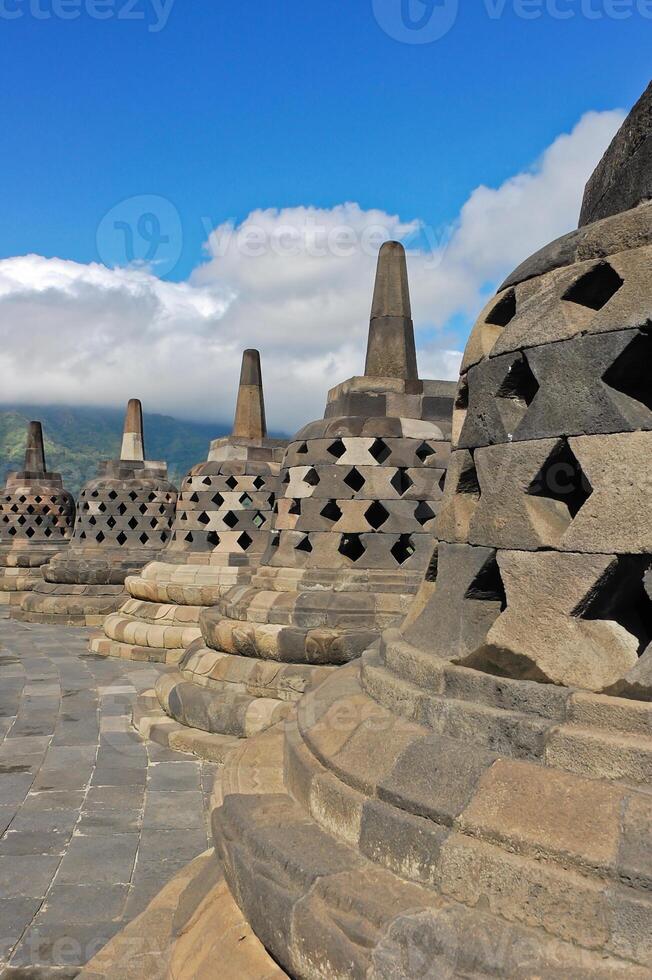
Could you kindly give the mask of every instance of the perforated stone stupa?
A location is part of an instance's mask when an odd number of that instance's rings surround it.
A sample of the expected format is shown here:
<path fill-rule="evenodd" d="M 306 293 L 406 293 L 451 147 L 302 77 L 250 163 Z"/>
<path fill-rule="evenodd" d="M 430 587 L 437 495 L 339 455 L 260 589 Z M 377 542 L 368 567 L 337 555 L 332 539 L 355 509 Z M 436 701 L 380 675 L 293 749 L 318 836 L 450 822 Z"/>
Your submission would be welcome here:
<path fill-rule="evenodd" d="M 55 554 L 65 548 L 73 533 L 75 507 L 73 498 L 64 488 L 61 475 L 47 471 L 41 422 L 33 421 L 28 424 L 24 470 L 9 474 L 5 487 L 0 490 L 0 603 L 17 604 L 40 578 L 39 568 Z"/>
<path fill-rule="evenodd" d="M 79 497 L 73 537 L 66 551 L 56 555 L 42 569 L 43 579 L 12 613 L 17 618 L 28 621 L 89 625 L 99 625 L 106 614 L 119 606 L 125 598 L 124 580 L 127 574 L 140 568 L 154 557 L 167 543 L 170 537 L 177 495 L 176 489 L 167 479 L 166 463 L 145 460 L 141 403 L 131 399 L 127 408 L 120 459 L 101 462 L 97 477 L 84 485 Z"/>
<path fill-rule="evenodd" d="M 652 561 L 652 202 L 632 185 L 624 209 L 617 204 L 523 263 L 482 312 L 467 346 L 458 393 L 452 458 L 437 528 L 439 552 L 400 631 L 392 628 L 355 663 L 336 671 L 299 701 L 297 719 L 246 742 L 226 763 L 222 784 L 225 802 L 213 813 L 216 846 L 233 897 L 275 962 L 295 978 L 363 978 L 464 977 L 646 979 L 652 975 L 652 728 L 650 565 Z M 617 137 L 605 160 L 632 160 L 630 138 L 649 143 L 652 126 L 651 88 Z M 590 184 L 590 200 L 609 200 L 600 173 L 616 188 L 619 174 L 603 164 Z"/>
<path fill-rule="evenodd" d="M 120 610 L 106 617 L 102 634 L 91 641 L 91 650 L 98 654 L 164 662 L 177 662 L 190 642 L 200 637 L 198 620 L 201 609 L 214 603 L 233 585 L 248 582 L 270 539 L 274 504 L 279 487 L 280 462 L 287 442 L 267 437 L 260 357 L 257 350 L 246 350 L 243 359 L 232 435 L 212 441 L 207 461 L 195 466 L 183 480 L 170 541 L 157 559 L 137 575 L 128 576 L 125 584 L 130 597 Z"/>
<path fill-rule="evenodd" d="M 378 635 L 381 628 L 400 622 L 432 556 L 432 527 L 440 502 L 449 452 L 454 384 L 418 379 L 404 248 L 390 241 L 380 251 L 373 299 L 365 376 L 348 379 L 329 392 L 325 417 L 304 427 L 290 442 L 282 464 L 283 496 L 278 499 L 274 534 L 265 557 L 249 583 L 237 586 L 200 616 L 201 637 L 190 645 L 177 672 L 161 678 L 156 691 L 162 708 L 181 725 L 219 735 L 246 737 L 283 717 L 303 691 L 336 667 L 358 656 Z"/>

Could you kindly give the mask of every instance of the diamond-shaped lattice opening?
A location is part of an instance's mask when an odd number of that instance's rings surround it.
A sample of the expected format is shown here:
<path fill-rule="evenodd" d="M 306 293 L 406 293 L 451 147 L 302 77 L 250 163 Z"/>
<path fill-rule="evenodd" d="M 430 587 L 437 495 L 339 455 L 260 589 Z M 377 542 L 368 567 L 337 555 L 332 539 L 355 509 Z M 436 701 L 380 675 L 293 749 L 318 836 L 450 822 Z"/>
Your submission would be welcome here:
<path fill-rule="evenodd" d="M 22 527 L 26 522 L 26 517 L 23 515 L 21 515 L 18 519 L 18 525 L 19 523 Z"/>
<path fill-rule="evenodd" d="M 257 512 L 253 519 L 253 523 L 256 528 L 260 529 L 266 522 L 266 518 L 259 512 Z"/>
<path fill-rule="evenodd" d="M 126 535 L 122 530 L 117 536 L 117 541 L 120 546 L 123 546 L 127 541 L 128 540 Z"/>
<path fill-rule="evenodd" d="M 212 481 L 210 477 L 206 477 L 201 481 L 203 486 L 210 486 L 212 485 Z"/>
<path fill-rule="evenodd" d="M 567 291 L 562 299 L 597 311 L 603 308 L 623 285 L 624 281 L 608 262 L 601 262 L 578 279 Z"/>
<path fill-rule="evenodd" d="M 288 514 L 296 516 L 301 516 L 301 499 L 292 499 L 291 503 L 288 509 Z M 278 506 L 275 502 L 275 509 L 278 513 Z"/>
<path fill-rule="evenodd" d="M 274 532 L 271 537 L 270 543 L 270 547 L 274 548 L 278 548 L 280 543 L 280 532 Z"/>
<path fill-rule="evenodd" d="M 415 552 L 415 548 L 410 535 L 401 535 L 390 550 L 393 557 L 399 565 L 404 564 Z"/>
<path fill-rule="evenodd" d="M 513 362 L 496 393 L 496 398 L 511 399 L 521 403 L 525 409 L 531 404 L 539 389 L 539 385 L 531 369 L 525 356 L 521 355 L 518 359 Z"/>
<path fill-rule="evenodd" d="M 122 503 L 121 503 L 118 508 L 118 512 L 121 516 L 125 514 L 127 510 L 126 504 Z"/>
<path fill-rule="evenodd" d="M 158 522 L 156 518 L 152 518 L 150 521 L 150 527 L 153 529 L 157 528 L 158 524 Z"/>
<path fill-rule="evenodd" d="M 603 381 L 610 387 L 645 405 L 648 409 L 652 411 L 652 386 L 650 382 L 650 373 L 652 365 L 652 336 L 648 333 L 639 333 L 616 359 L 603 376 Z"/>
<path fill-rule="evenodd" d="M 457 489 L 457 494 L 465 494 L 479 499 L 481 492 L 477 471 L 472 454 L 469 454 L 469 458 L 464 464 L 458 478 Z"/>
<path fill-rule="evenodd" d="M 485 322 L 489 324 L 502 327 L 506 327 L 516 314 L 516 295 L 514 290 L 510 289 L 504 296 L 502 296 L 487 316 Z"/>
<path fill-rule="evenodd" d="M 91 492 L 91 496 L 96 499 L 99 495 L 99 491 L 95 490 Z M 53 503 L 57 502 L 56 501 L 56 498 L 51 498 Z"/>
<path fill-rule="evenodd" d="M 308 452 L 308 448 L 306 442 L 303 442 L 296 450 L 297 454 L 307 454 Z"/>
<path fill-rule="evenodd" d="M 420 501 L 415 510 L 415 518 L 419 524 L 423 526 L 434 518 L 436 515 L 435 513 L 426 501 Z"/>
<path fill-rule="evenodd" d="M 105 503 L 101 502 L 98 506 L 98 511 L 101 513 L 105 513 L 107 509 L 107 507 Z"/>
<path fill-rule="evenodd" d="M 579 462 L 573 453 L 567 440 L 563 439 L 555 447 L 527 489 L 528 495 L 554 502 L 550 516 L 554 516 L 563 523 L 562 531 L 576 516 L 593 492 L 590 482 L 584 473 Z"/>
<path fill-rule="evenodd" d="M 113 517 L 109 517 L 108 521 L 107 519 L 107 524 L 109 528 L 113 529 L 115 527 L 116 523 L 115 519 Z"/>
<path fill-rule="evenodd" d="M 161 531 L 160 538 L 163 543 L 165 543 L 166 542 L 169 536 L 169 532 L 166 530 L 162 532 Z"/>
<path fill-rule="evenodd" d="M 332 499 L 324 506 L 320 513 L 322 517 L 332 522 L 337 522 L 342 516 L 342 511 L 336 500 Z"/>
<path fill-rule="evenodd" d="M 206 525 L 210 522 L 210 518 L 208 514 L 204 512 L 200 512 L 197 519 L 199 523 Z"/>
<path fill-rule="evenodd" d="M 37 495 L 34 499 L 36 504 L 40 504 L 42 501 L 42 497 Z"/>
<path fill-rule="evenodd" d="M 338 552 L 353 562 L 357 561 L 365 554 L 366 549 L 362 542 L 359 534 L 347 534 L 342 535 L 338 549 Z"/>
<path fill-rule="evenodd" d="M 402 468 L 399 468 L 390 481 L 391 485 L 399 496 L 401 496 L 409 490 L 413 485 L 414 481 L 409 476 L 406 469 Z"/>
<path fill-rule="evenodd" d="M 147 505 L 143 503 L 144 504 L 141 504 L 139 508 L 139 512 L 144 516 L 147 512 Z"/>
<path fill-rule="evenodd" d="M 314 467 L 310 468 L 303 478 L 303 482 L 309 485 L 313 486 L 317 486 L 320 482 L 320 478 L 317 472 Z"/>
<path fill-rule="evenodd" d="M 134 502 L 138 499 L 138 495 L 135 491 L 131 491 L 129 494 L 129 498 Z"/>
<path fill-rule="evenodd" d="M 237 540 L 238 544 L 243 551 L 246 551 L 251 545 L 253 539 L 246 533 L 248 532 L 243 532 Z"/>
<path fill-rule="evenodd" d="M 29 538 L 34 537 L 32 536 L 36 533 L 34 528 L 30 527 L 26 529 L 26 536 Z"/>
<path fill-rule="evenodd" d="M 108 495 L 109 499 L 111 500 L 115 500 L 118 496 L 117 492 L 115 490 L 111 490 Z M 96 495 L 95 493 L 94 496 Z"/>
<path fill-rule="evenodd" d="M 436 449 L 424 441 L 417 449 L 415 453 L 417 457 L 421 462 L 425 462 L 428 458 L 436 454 Z"/>
<path fill-rule="evenodd" d="M 327 451 L 330 455 L 337 459 L 341 458 L 346 452 L 346 447 L 342 439 L 338 439 L 328 446 Z"/>
<path fill-rule="evenodd" d="M 32 514 L 36 511 L 35 510 L 34 506 L 30 504 L 30 505 L 27 506 L 26 511 L 28 514 Z"/>
<path fill-rule="evenodd" d="M 465 593 L 465 598 L 481 601 L 499 602 L 501 612 L 506 609 L 507 603 L 505 588 L 495 554 L 493 554 L 485 562 L 470 584 Z"/>
<path fill-rule="evenodd" d="M 96 536 L 95 539 L 98 543 L 102 543 L 105 539 L 105 537 L 104 533 L 100 530 Z"/>
<path fill-rule="evenodd" d="M 602 620 L 616 622 L 637 639 L 639 656 L 644 653 L 652 640 L 652 603 L 644 585 L 644 576 L 650 562 L 649 556 L 620 556 L 611 564 L 586 597 L 578 605 L 572 613 L 574 617 L 591 620 Z"/>
<path fill-rule="evenodd" d="M 238 518 L 231 510 L 224 515 L 223 520 L 226 525 L 232 529 L 238 524 Z"/>
<path fill-rule="evenodd" d="M 438 482 L 438 485 L 441 491 L 444 492 L 446 479 L 446 472 L 444 472 L 441 476 Z"/>
<path fill-rule="evenodd" d="M 139 539 L 143 545 L 147 543 L 149 541 L 149 537 L 147 533 L 143 532 L 140 536 Z"/>
<path fill-rule="evenodd" d="M 17 529 L 14 527 L 12 527 L 8 529 L 8 533 L 12 536 L 15 536 L 17 533 Z"/>
<path fill-rule="evenodd" d="M 356 493 L 360 491 L 365 484 L 365 479 L 354 466 L 345 477 L 343 482 Z"/>
<path fill-rule="evenodd" d="M 219 545 L 220 541 L 219 535 L 214 531 L 210 531 L 207 535 L 207 542 L 213 546 L 213 547 L 217 547 Z"/>
<path fill-rule="evenodd" d="M 129 520 L 128 525 L 131 530 L 135 530 L 138 526 L 138 520 L 134 517 L 133 517 Z"/>
<path fill-rule="evenodd" d="M 199 501 L 199 497 L 197 493 L 198 492 L 193 492 L 189 498 L 190 502 L 194 503 L 198 503 Z"/>
<path fill-rule="evenodd" d="M 188 532 L 185 536 L 184 540 L 189 543 L 193 543 L 194 539 L 192 533 L 193 532 Z"/>
<path fill-rule="evenodd" d="M 295 546 L 295 550 L 309 553 L 312 552 L 313 548 L 308 536 L 307 535 Z"/>
<path fill-rule="evenodd" d="M 7 524 L 10 522 L 10 517 L 6 515 L 3 517 L 3 521 L 6 525 Z"/>
<path fill-rule="evenodd" d="M 53 532 L 51 528 L 49 527 L 47 527 L 44 531 L 44 535 L 49 538 L 52 534 Z"/>
<path fill-rule="evenodd" d="M 218 508 L 222 506 L 224 502 L 224 497 L 218 492 L 212 497 L 212 501 Z"/>
<path fill-rule="evenodd" d="M 87 536 L 85 531 L 82 531 L 79 536 L 82 539 L 86 539 Z"/>
<path fill-rule="evenodd" d="M 377 463 L 382 465 L 391 455 L 391 450 L 383 440 L 377 437 L 369 449 L 370 455 L 375 459 Z"/>
<path fill-rule="evenodd" d="M 364 515 L 365 518 L 371 527 L 375 530 L 377 530 L 385 524 L 390 515 L 388 510 L 378 501 L 374 501 L 367 509 Z"/>
<path fill-rule="evenodd" d="M 11 508 L 11 512 L 14 513 L 18 513 L 19 509 L 19 507 L 18 506 L 14 504 Z"/>
<path fill-rule="evenodd" d="M 227 478 L 225 482 L 229 489 L 234 490 L 238 486 L 238 482 L 236 478 L 232 475 Z"/>
<path fill-rule="evenodd" d="M 265 485 L 265 480 L 261 476 L 257 476 L 253 481 L 253 485 L 256 490 L 261 490 Z"/>
<path fill-rule="evenodd" d="M 239 503 L 245 508 L 249 508 L 253 504 L 253 500 L 248 493 L 243 493 L 239 498 Z"/>
<path fill-rule="evenodd" d="M 286 471 L 284 476 L 282 480 L 282 483 L 286 485 L 290 483 L 290 473 L 289 471 L 290 470 Z"/>

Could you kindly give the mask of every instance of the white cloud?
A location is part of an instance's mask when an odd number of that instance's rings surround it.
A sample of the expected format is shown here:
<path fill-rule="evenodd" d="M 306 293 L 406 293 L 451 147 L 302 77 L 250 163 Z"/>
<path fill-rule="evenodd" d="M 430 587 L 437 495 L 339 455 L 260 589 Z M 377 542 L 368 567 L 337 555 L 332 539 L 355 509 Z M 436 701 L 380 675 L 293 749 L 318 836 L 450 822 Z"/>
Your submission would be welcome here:
<path fill-rule="evenodd" d="M 143 399 L 146 409 L 188 417 L 230 419 L 242 347 L 261 348 L 270 426 L 289 431 L 322 413 L 327 387 L 362 370 L 376 252 L 382 239 L 401 238 L 408 245 L 413 314 L 418 333 L 421 376 L 455 378 L 463 342 L 450 329 L 451 320 L 472 321 L 488 289 L 537 248 L 575 227 L 585 182 L 624 117 L 620 111 L 586 114 L 570 134 L 559 136 L 529 171 L 514 176 L 497 189 L 479 187 L 470 195 L 453 227 L 434 232 L 420 222 L 347 203 L 328 210 L 304 207 L 252 212 L 238 228 L 223 223 L 208 237 L 205 261 L 184 284 L 162 281 L 145 269 L 114 269 L 31 255 L 0 261 L 0 368 L 3 379 L 3 400 L 117 405 L 135 394 Z"/>

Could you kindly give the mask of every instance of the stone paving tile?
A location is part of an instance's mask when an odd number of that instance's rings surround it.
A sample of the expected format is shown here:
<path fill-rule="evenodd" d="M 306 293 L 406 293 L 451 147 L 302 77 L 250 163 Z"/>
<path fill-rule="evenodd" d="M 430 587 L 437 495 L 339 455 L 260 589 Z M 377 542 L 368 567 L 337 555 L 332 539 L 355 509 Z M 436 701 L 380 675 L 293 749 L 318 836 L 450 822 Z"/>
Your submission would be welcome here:
<path fill-rule="evenodd" d="M 141 741 L 129 723 L 136 694 L 154 685 L 161 669 L 154 665 L 108 660 L 87 656 L 88 630 L 23 624 L 0 618 L 0 945 L 0 980 L 15 978 L 72 978 L 101 945 L 138 914 L 180 868 L 210 846 L 208 802 L 216 767 Z"/>

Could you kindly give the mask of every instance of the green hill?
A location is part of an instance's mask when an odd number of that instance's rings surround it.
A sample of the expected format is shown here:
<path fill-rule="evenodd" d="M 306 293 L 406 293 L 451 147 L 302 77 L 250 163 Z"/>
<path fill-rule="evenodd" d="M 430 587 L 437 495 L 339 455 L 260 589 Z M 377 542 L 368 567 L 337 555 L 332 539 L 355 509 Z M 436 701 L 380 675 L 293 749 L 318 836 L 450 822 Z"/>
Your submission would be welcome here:
<path fill-rule="evenodd" d="M 25 405 L 0 405 L 0 478 L 3 484 L 9 471 L 23 468 L 27 422 L 37 419 L 43 423 L 46 456 L 49 470 L 62 473 L 66 488 L 76 496 L 82 484 L 95 475 L 99 460 L 117 457 L 119 453 L 124 415 L 122 410 L 104 408 Z M 167 459 L 171 480 L 178 485 L 181 478 L 192 466 L 206 458 L 210 441 L 230 431 L 230 426 L 203 423 L 187 422 L 162 415 L 144 414 L 146 452 L 149 459 Z"/>

